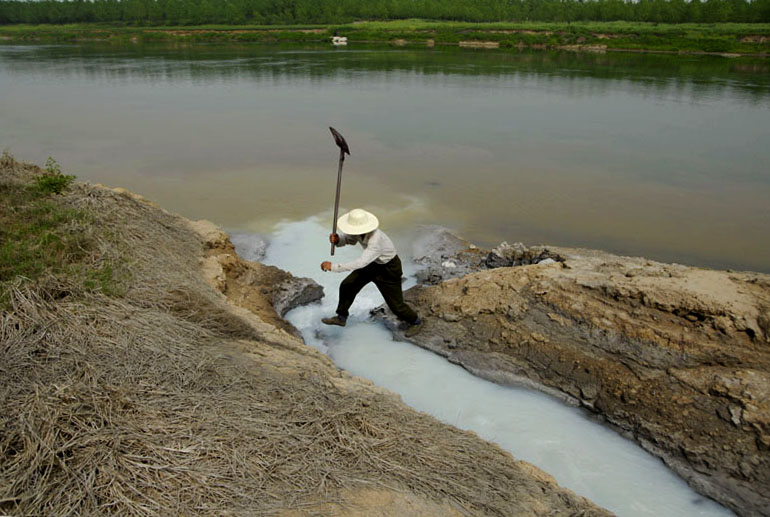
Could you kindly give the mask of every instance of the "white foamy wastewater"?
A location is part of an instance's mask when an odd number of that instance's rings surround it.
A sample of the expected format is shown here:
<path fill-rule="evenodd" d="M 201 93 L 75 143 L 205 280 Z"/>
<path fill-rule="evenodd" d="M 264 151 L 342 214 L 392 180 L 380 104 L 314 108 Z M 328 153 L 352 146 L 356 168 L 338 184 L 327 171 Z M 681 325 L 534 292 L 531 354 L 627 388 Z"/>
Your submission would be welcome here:
<path fill-rule="evenodd" d="M 531 462 L 555 477 L 560 484 L 621 516 L 723 516 L 735 514 L 718 504 L 697 494 L 660 461 L 629 440 L 587 417 L 581 410 L 568 406 L 541 393 L 527 389 L 503 387 L 476 377 L 439 356 L 408 343 L 395 341 L 384 325 L 369 320 L 369 310 L 382 304 L 382 298 L 372 284 L 359 293 L 345 328 L 324 326 L 320 317 L 333 314 L 337 300 L 337 288 L 345 274 L 321 272 L 319 263 L 329 259 L 328 228 L 315 218 L 304 221 L 281 223 L 271 237 L 264 261 L 300 276 L 310 277 L 324 286 L 326 296 L 320 303 L 294 309 L 286 318 L 301 331 L 306 342 L 326 352 L 339 367 L 397 393 L 412 407 L 459 428 L 473 431 L 483 438 L 498 444 L 517 458 Z M 336 250 L 334 261 L 340 262 L 356 258 L 361 248 L 346 247 Z M 414 265 L 408 262 L 408 249 L 400 253 L 409 280 L 405 288 L 413 284 Z"/>

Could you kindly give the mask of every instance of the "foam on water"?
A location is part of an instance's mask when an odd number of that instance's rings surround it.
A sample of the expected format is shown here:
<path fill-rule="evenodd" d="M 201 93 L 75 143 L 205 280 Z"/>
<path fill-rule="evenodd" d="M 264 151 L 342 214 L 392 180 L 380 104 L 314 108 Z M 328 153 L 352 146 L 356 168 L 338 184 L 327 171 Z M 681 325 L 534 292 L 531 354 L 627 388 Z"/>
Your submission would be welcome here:
<path fill-rule="evenodd" d="M 281 223 L 274 232 L 264 261 L 298 275 L 311 277 L 324 286 L 326 295 L 320 303 L 295 309 L 286 316 L 302 333 L 306 342 L 326 352 L 338 366 L 399 394 L 407 404 L 459 428 L 473 431 L 483 438 L 495 442 L 518 458 L 531 462 L 555 477 L 560 484 L 622 516 L 701 516 L 734 515 L 730 511 L 696 493 L 655 458 L 631 441 L 587 417 L 581 410 L 567 406 L 539 392 L 524 389 L 503 387 L 476 377 L 439 356 L 408 343 L 395 341 L 383 325 L 369 321 L 369 310 L 383 303 L 374 285 L 367 286 L 357 297 L 346 328 L 323 326 L 320 317 L 333 314 L 337 300 L 337 287 L 345 275 L 320 271 L 320 262 L 329 259 L 328 229 L 316 217 L 306 221 Z M 358 257 L 361 247 L 344 247 L 336 251 L 334 262 L 341 262 Z M 408 253 L 402 253 L 406 273 L 411 277 L 405 288 L 413 283 L 414 266 L 406 260 Z"/>

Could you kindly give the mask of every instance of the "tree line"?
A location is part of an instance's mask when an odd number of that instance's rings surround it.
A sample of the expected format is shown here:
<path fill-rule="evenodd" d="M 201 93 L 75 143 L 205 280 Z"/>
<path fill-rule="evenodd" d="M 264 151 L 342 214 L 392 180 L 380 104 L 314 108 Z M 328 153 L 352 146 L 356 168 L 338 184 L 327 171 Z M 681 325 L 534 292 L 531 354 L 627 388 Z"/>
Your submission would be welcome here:
<path fill-rule="evenodd" d="M 357 20 L 393 20 L 414 18 L 476 22 L 512 22 L 531 21 L 554 22 L 589 21 L 619 21 L 669 23 L 770 22 L 770 0 L 44 0 L 40 1 L 0 0 L 0 24 L 120 23 L 134 25 L 257 24 L 261 25 L 322 24 L 348 23 Z"/>

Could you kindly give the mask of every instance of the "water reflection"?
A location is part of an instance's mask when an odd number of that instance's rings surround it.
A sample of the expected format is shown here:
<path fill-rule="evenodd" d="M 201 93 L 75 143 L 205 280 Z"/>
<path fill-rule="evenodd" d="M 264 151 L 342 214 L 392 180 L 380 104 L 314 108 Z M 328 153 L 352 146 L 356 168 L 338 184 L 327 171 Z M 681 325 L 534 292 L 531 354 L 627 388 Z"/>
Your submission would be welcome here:
<path fill-rule="evenodd" d="M 344 78 L 353 79 L 361 73 L 404 73 L 424 75 L 428 81 L 440 80 L 442 76 L 470 76 L 487 85 L 495 79 L 517 77 L 524 80 L 536 77 L 541 88 L 555 82 L 561 87 L 567 79 L 571 94 L 596 94 L 612 90 L 618 81 L 627 82 L 648 96 L 700 97 L 722 95 L 726 89 L 743 92 L 745 102 L 767 103 L 770 96 L 770 63 L 762 58 L 743 58 L 739 60 L 710 56 L 685 56 L 658 54 L 611 53 L 606 54 L 512 50 L 491 52 L 450 47 L 435 49 L 385 49 L 381 46 L 356 45 L 345 49 L 330 49 L 325 45 L 312 46 L 272 45 L 146 45 L 120 46 L 95 44 L 76 46 L 0 46 L 0 63 L 9 72 L 94 79 L 153 81 L 175 81 L 184 80 L 221 82 L 234 79 L 270 80 L 279 83 L 301 77 L 316 81 Z M 603 80 L 586 82 L 586 78 Z"/>
<path fill-rule="evenodd" d="M 336 152 L 326 127 L 333 124 L 347 136 L 353 154 L 346 164 L 342 200 L 346 207 L 363 206 L 403 215 L 388 226 L 423 224 L 447 225 L 481 245 L 494 245 L 502 240 L 600 248 L 623 254 L 709 266 L 770 271 L 770 145 L 770 77 L 767 60 L 688 56 L 492 51 L 453 48 L 315 47 L 249 45 L 129 45 L 86 44 L 53 46 L 0 46 L 0 143 L 22 159 L 43 163 L 50 154 L 80 178 L 133 189 L 190 218 L 208 218 L 226 227 L 263 232 L 281 219 L 300 220 L 329 208 L 336 176 Z"/>

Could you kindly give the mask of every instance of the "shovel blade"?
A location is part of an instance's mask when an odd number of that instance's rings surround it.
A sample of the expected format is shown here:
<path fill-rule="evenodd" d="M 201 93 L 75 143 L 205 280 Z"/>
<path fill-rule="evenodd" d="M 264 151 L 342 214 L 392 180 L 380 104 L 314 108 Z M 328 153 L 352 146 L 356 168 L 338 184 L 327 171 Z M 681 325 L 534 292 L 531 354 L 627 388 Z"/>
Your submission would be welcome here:
<path fill-rule="evenodd" d="M 343 136 L 336 130 L 332 127 L 329 127 L 335 141 L 336 145 L 340 148 L 341 152 L 350 155 L 349 147 Z"/>

